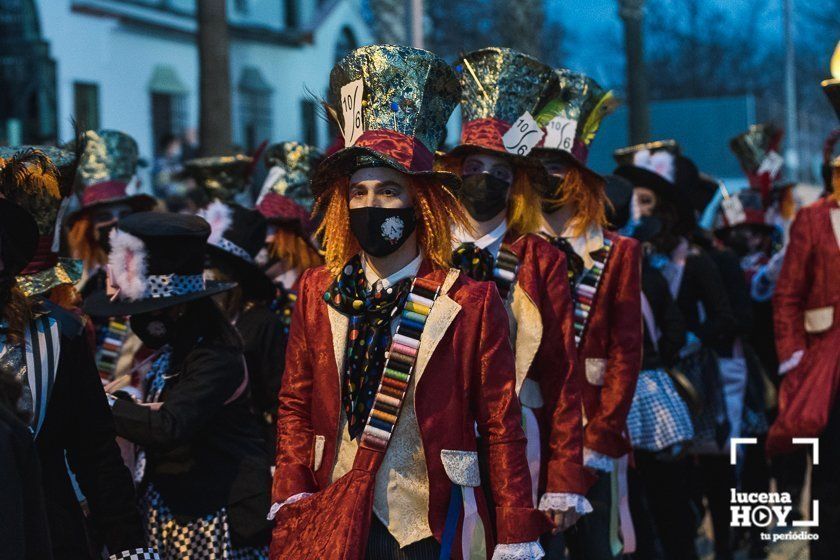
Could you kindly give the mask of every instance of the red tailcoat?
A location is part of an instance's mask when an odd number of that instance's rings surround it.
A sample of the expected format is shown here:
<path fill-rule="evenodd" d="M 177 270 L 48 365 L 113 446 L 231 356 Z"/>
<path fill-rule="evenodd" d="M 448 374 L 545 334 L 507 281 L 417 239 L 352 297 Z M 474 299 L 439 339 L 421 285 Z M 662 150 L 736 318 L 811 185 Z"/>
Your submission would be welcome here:
<path fill-rule="evenodd" d="M 588 325 L 578 348 L 578 372 L 582 379 L 584 411 L 587 418 L 584 434 L 584 446 L 598 453 L 616 458 L 625 455 L 632 449 L 626 435 L 626 419 L 630 409 L 642 360 L 641 267 L 640 245 L 636 240 L 605 231 L 604 236 L 612 241 L 611 251 L 593 302 Z"/>
<path fill-rule="evenodd" d="M 460 274 L 446 293 L 439 296 L 426 323 L 421 344 L 433 349 L 425 367 L 416 367 L 415 409 L 429 476 L 429 525 L 437 540 L 441 539 L 453 482 L 447 477 L 441 457 L 442 450 L 476 451 L 476 427 L 489 444 L 490 482 L 496 507 L 496 537 L 500 543 L 533 542 L 546 527 L 544 515 L 533 509 L 519 403 L 515 393 L 515 373 L 506 312 L 493 284 L 476 282 Z M 272 496 L 276 503 L 302 492 L 317 492 L 330 484 L 339 435 L 342 372 L 337 369 L 336 352 L 344 352 L 345 340 L 335 340 L 327 305 L 322 297 L 334 279 L 324 266 L 304 272 L 289 336 L 285 374 L 279 398 L 276 469 Z M 441 283 L 448 274 L 444 271 L 432 271 L 425 260 L 418 275 Z M 325 437 L 321 467 L 313 471 L 316 434 Z M 481 492 L 475 492 L 485 527 L 491 527 Z M 492 549 L 492 531 L 487 531 L 488 551 Z"/>
<path fill-rule="evenodd" d="M 582 463 L 583 434 L 581 408 L 581 380 L 574 370 L 576 353 L 573 323 L 573 306 L 567 274 L 566 255 L 543 238 L 533 234 L 519 235 L 509 231 L 504 241 L 520 260 L 516 287 L 524 291 L 537 308 L 542 322 L 541 341 L 528 370 L 528 377 L 539 384 L 544 403 L 538 414 L 542 442 L 540 488 L 549 493 L 573 493 L 585 495 L 595 479 Z M 529 325 L 520 325 L 521 330 Z"/>
<path fill-rule="evenodd" d="M 775 336 L 779 362 L 783 364 L 791 359 L 794 352 L 804 351 L 804 355 L 796 367 L 786 372 L 780 388 L 779 401 L 779 414 L 769 433 L 767 445 L 769 452 L 774 453 L 792 449 L 790 437 L 817 437 L 824 428 L 840 386 L 840 361 L 837 356 L 840 345 L 840 209 L 836 200 L 830 198 L 819 201 L 799 211 L 792 226 L 782 269 L 776 287 L 773 300 Z"/>

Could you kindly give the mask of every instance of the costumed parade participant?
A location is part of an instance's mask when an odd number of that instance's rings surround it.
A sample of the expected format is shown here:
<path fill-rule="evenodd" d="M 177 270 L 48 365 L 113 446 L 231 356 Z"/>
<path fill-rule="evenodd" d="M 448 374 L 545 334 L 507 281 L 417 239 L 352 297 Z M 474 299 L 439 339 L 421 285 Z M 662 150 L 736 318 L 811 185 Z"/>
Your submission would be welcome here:
<path fill-rule="evenodd" d="M 634 450 L 634 468 L 630 470 L 629 496 L 638 543 L 635 556 L 641 558 L 695 559 L 696 516 L 692 508 L 689 482 L 690 464 L 684 453 L 695 436 L 688 404 L 679 391 L 688 385 L 673 368 L 685 341 L 685 324 L 679 309 L 671 296 L 667 282 L 660 272 L 643 259 L 641 280 L 642 290 L 641 298 L 644 335 L 642 367 L 627 420 L 629 436 Z M 608 218 L 612 228 L 621 230 L 629 223 L 634 185 L 620 176 L 606 176 L 606 189 L 611 205 L 608 209 Z M 661 224 L 657 218 L 645 217 L 636 220 L 630 234 L 641 242 L 644 252 L 649 239 L 658 233 Z"/>
<path fill-rule="evenodd" d="M 147 195 L 138 193 L 139 181 L 136 175 L 139 157 L 137 143 L 132 137 L 122 132 L 109 130 L 83 132 L 80 141 L 76 183 L 82 190 L 80 194 L 81 208 L 70 214 L 67 220 L 67 239 L 71 256 L 83 261 L 83 275 L 77 287 L 83 299 L 98 291 L 105 290 L 107 284 L 106 275 L 107 254 L 109 249 L 109 235 L 118 219 L 134 212 L 150 210 L 156 205 L 155 199 Z M 91 324 L 95 332 L 96 364 L 102 378 L 109 381 L 128 373 L 141 346 L 140 341 L 131 334 L 125 317 L 96 317 Z M 139 385 L 139 377 L 132 380 L 134 386 Z"/>
<path fill-rule="evenodd" d="M 457 196 L 468 217 L 470 228 L 456 228 L 452 264 L 474 280 L 495 282 L 510 318 L 512 344 L 516 359 L 517 391 L 523 410 L 534 505 L 554 516 L 558 531 L 567 529 L 592 508 L 584 496 L 593 482 L 591 475 L 582 465 L 582 434 L 579 379 L 574 375 L 575 354 L 572 306 L 564 255 L 536 234 L 540 224 L 540 193 L 548 178 L 539 161 L 527 159 L 527 151 L 509 147 L 514 143 L 507 134 L 518 134 L 512 127 L 520 117 L 535 112 L 546 91 L 553 87 L 553 70 L 527 55 L 509 49 L 487 48 L 464 55 L 457 63 L 461 87 L 462 134 L 460 144 L 442 158 L 439 167 L 460 175 L 462 183 Z"/>
<path fill-rule="evenodd" d="M 837 358 L 837 349 L 840 345 L 840 282 L 840 179 L 840 161 L 834 159 L 832 173 L 833 193 L 799 211 L 791 228 L 789 244 L 773 297 L 776 344 L 782 379 L 779 397 L 779 413 L 768 434 L 767 445 L 768 455 L 794 452 L 792 438 L 820 437 L 819 463 L 813 466 L 811 488 L 812 498 L 820 503 L 820 527 L 837 527 L 840 523 L 840 483 L 836 474 L 840 468 L 840 413 L 837 402 L 837 388 L 840 384 L 840 362 Z M 814 560 L 834 558 L 840 545 L 840 535 L 834 531 L 820 531 L 820 539 L 810 541 L 810 557 Z M 837 81 L 828 81 L 823 85 L 840 116 L 840 98 Z"/>
<path fill-rule="evenodd" d="M 699 492 L 706 496 L 713 521 L 716 556 L 721 559 L 731 557 L 729 502 L 729 489 L 735 486 L 735 470 L 729 463 L 729 438 L 740 425 L 746 384 L 746 372 L 736 368 L 732 378 L 723 378 L 717 352 L 731 352 L 736 334 L 736 323 L 725 286 L 714 260 L 699 246 L 690 242 L 689 237 L 695 226 L 694 212 L 684 190 L 675 185 L 678 148 L 674 141 L 661 141 L 624 148 L 614 153 L 619 166 L 613 173 L 631 181 L 634 185 L 633 218 L 652 217 L 660 222 L 660 231 L 649 240 L 652 250 L 646 257 L 650 265 L 661 273 L 667 282 L 671 296 L 676 302 L 683 316 L 687 330 L 686 344 L 681 350 L 677 369 L 685 373 L 701 395 L 703 412 L 695 421 L 695 436 L 693 451 L 698 454 Z"/>
<path fill-rule="evenodd" d="M 433 170 L 434 153 L 443 138 L 445 123 L 459 100 L 458 78 L 446 62 L 426 51 L 396 46 L 367 46 L 351 52 L 334 67 L 330 81 L 330 108 L 343 132 L 346 146 L 323 161 L 312 182 L 324 219 L 321 225 L 327 265 L 304 272 L 292 323 L 278 417 L 278 440 L 272 511 L 276 518 L 270 558 L 292 560 L 317 557 L 379 560 L 445 558 L 535 559 L 543 556 L 536 538 L 551 527 L 545 515 L 533 508 L 524 434 L 515 389 L 515 362 L 510 348 L 507 316 L 494 284 L 476 283 L 449 265 L 452 225 L 467 225 L 451 189 L 458 188 L 458 176 Z M 487 442 L 495 516 L 492 524 L 482 490 L 475 431 Z"/>
<path fill-rule="evenodd" d="M 535 118 L 547 131 L 542 145 L 534 149 L 532 156 L 540 159 L 551 178 L 542 203 L 542 234 L 565 253 L 574 306 L 574 332 L 577 349 L 577 374 L 581 380 L 584 421 L 584 462 L 599 475 L 587 496 L 594 508 L 593 513 L 583 517 L 574 530 L 566 533 L 566 542 L 574 558 L 608 559 L 634 550 L 635 542 L 626 496 L 627 455 L 632 449 L 627 437 L 626 422 L 642 360 L 642 321 L 640 297 L 640 249 L 637 241 L 606 231 L 604 179 L 586 166 L 588 152 L 601 121 L 616 105 L 611 93 L 603 90 L 590 78 L 564 70 L 557 70 L 558 89 Z M 617 500 L 613 500 L 611 489 L 614 483 L 624 490 Z M 551 545 L 560 552 L 564 544 L 556 542 Z"/>
<path fill-rule="evenodd" d="M 167 560 L 190 558 L 266 558 L 268 530 L 265 514 L 269 506 L 269 465 L 257 420 L 252 413 L 248 396 L 248 376 L 238 334 L 210 297 L 235 287 L 232 283 L 205 280 L 203 272 L 210 226 L 200 217 L 144 211 L 121 219 L 112 233 L 108 260 L 109 289 L 85 300 L 85 311 L 94 316 L 129 316 L 131 329 L 155 354 L 146 379 L 145 399 L 139 403 L 121 391 L 109 396 L 117 434 L 143 447 L 146 464 L 139 489 L 148 542 Z"/>
<path fill-rule="evenodd" d="M 0 161 L 0 329 L 0 365 L 14 375 L 23 387 L 22 406 L 31 419 L 30 424 L 42 469 L 42 482 L 54 558 L 89 559 L 101 557 L 101 547 L 106 547 L 112 558 L 149 559 L 157 557 L 152 550 L 146 549 L 130 473 L 123 464 L 115 439 L 114 426 L 81 321 L 76 315 L 48 301 L 27 299 L 18 287 L 14 276 L 25 269 L 39 246 L 39 230 L 36 221 L 20 206 L 12 201 L 31 199 L 46 201 L 59 193 L 58 171 L 42 152 L 26 150 Z M 70 479 L 68 467 L 86 498 L 89 514 L 86 519 Z M 49 217 L 46 212 L 38 216 L 43 221 Z"/>
<path fill-rule="evenodd" d="M 235 198 L 243 193 L 248 189 L 250 176 L 254 167 L 254 158 L 241 154 L 213 156 L 190 159 L 184 163 L 184 175 L 194 181 L 195 187 L 188 195 L 194 204 L 200 209 L 216 199 L 224 202 L 233 202 Z"/>
<path fill-rule="evenodd" d="M 245 208 L 237 204 L 215 201 L 198 213 L 211 225 L 211 234 L 208 240 L 208 277 L 222 281 L 236 282 L 237 286 L 213 297 L 242 336 L 243 351 L 248 369 L 252 399 L 256 414 L 265 421 L 266 442 L 268 451 L 272 454 L 275 446 L 274 424 L 277 402 L 285 360 L 286 324 L 282 316 L 275 313 L 270 306 L 275 297 L 275 287 L 257 263 L 257 254 L 263 249 L 267 228 L 266 220 L 258 211 Z"/>

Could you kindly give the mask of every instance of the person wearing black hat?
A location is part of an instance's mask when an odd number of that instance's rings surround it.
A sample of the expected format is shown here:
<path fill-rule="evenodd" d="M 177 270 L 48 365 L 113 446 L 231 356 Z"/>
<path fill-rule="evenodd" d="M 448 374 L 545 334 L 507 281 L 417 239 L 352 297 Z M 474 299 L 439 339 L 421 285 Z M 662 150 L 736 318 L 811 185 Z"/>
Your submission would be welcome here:
<path fill-rule="evenodd" d="M 247 393 L 249 381 L 238 334 L 210 297 L 234 288 L 234 283 L 206 280 L 204 276 L 206 241 L 212 230 L 200 217 L 152 212 L 134 214 L 120 220 L 110 239 L 108 292 L 95 294 L 85 301 L 85 311 L 92 315 L 129 315 L 131 328 L 146 346 L 156 351 L 146 379 L 146 395 L 142 404 L 118 393 L 110 397 L 117 434 L 143 447 L 146 467 L 141 481 L 142 504 L 148 538 L 164 559 L 233 557 L 264 558 L 267 535 L 265 512 L 268 508 L 269 466 L 258 424 L 251 410 Z"/>
<path fill-rule="evenodd" d="M 630 220 L 648 217 L 660 222 L 659 232 L 650 239 L 652 250 L 647 256 L 648 262 L 665 277 L 671 294 L 683 314 L 688 332 L 686 345 L 681 349 L 678 369 L 686 374 L 703 397 L 703 413 L 695 419 L 695 437 L 693 450 L 699 454 L 699 491 L 707 496 L 713 522 L 717 558 L 730 558 L 732 553 L 729 512 L 729 489 L 735 485 L 735 472 L 728 460 L 729 436 L 736 435 L 741 423 L 747 371 L 739 370 L 733 379 L 723 379 L 716 351 L 730 352 L 737 333 L 737 324 L 723 279 L 715 262 L 706 251 L 688 240 L 697 223 L 687 195 L 675 185 L 677 144 L 673 141 L 660 141 L 620 149 L 614 155 L 620 166 L 613 173 L 631 180 L 634 186 Z"/>
<path fill-rule="evenodd" d="M 144 548 L 143 530 L 134 499 L 134 490 L 129 472 L 123 464 L 115 439 L 113 424 L 87 342 L 82 333 L 82 325 L 75 315 L 49 302 L 27 299 L 17 286 L 16 278 L 36 252 L 38 237 L 37 223 L 26 211 L 4 197 L 9 194 L 36 188 L 28 183 L 44 163 L 38 155 L 29 150 L 0 161 L 0 364 L 15 375 L 23 387 L 22 406 L 31 419 L 30 424 L 42 468 L 42 479 L 54 557 L 72 560 L 98 558 L 101 552 L 91 548 L 105 546 L 114 557 L 137 559 L 155 558 L 154 551 Z M 88 520 L 93 532 L 87 530 L 85 517 L 68 473 L 73 472 L 90 510 Z"/>
<path fill-rule="evenodd" d="M 252 400 L 257 414 L 265 423 L 266 449 L 273 453 L 276 443 L 275 439 L 277 396 L 280 388 L 285 359 L 286 335 L 286 323 L 282 315 L 276 313 L 269 307 L 275 298 L 275 287 L 256 261 L 257 254 L 262 250 L 267 228 L 266 220 L 258 211 L 245 208 L 237 204 L 215 201 L 198 213 L 211 225 L 211 234 L 208 240 L 208 276 L 220 280 L 237 282 L 238 286 L 213 297 L 243 338 L 243 349 L 249 374 Z"/>

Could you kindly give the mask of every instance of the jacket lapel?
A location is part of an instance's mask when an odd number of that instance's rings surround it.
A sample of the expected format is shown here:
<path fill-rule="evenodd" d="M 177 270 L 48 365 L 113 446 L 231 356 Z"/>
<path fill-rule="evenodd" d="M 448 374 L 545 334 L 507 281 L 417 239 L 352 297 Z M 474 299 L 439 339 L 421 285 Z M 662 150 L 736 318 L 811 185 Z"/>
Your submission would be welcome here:
<path fill-rule="evenodd" d="M 436 347 L 461 309 L 460 305 L 449 297 L 447 293 L 459 276 L 459 270 L 450 269 L 442 286 L 441 293 L 436 300 L 426 321 L 421 337 L 415 367 L 415 383 L 418 383 Z"/>
<path fill-rule="evenodd" d="M 349 326 L 349 318 L 336 310 L 330 305 L 326 305 L 331 329 L 333 348 L 337 371 L 340 383 L 342 378 L 344 367 L 346 343 L 346 339 Z"/>
<path fill-rule="evenodd" d="M 830 219 L 832 227 L 838 247 L 838 250 L 840 250 L 840 208 L 831 208 L 830 211 Z"/>
<path fill-rule="evenodd" d="M 515 351 L 516 379 L 516 390 L 518 394 L 524 380 L 526 378 L 540 345 L 543 334 L 543 328 L 542 319 L 538 308 L 527 292 L 519 285 L 515 285 L 513 292 L 509 311 L 516 319 L 516 325 L 514 345 Z"/>

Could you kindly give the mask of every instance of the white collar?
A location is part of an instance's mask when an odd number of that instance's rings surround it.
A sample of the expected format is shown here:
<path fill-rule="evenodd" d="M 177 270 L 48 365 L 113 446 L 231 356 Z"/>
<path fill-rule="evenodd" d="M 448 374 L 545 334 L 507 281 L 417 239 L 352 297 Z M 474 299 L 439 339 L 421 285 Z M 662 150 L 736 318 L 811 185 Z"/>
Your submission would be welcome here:
<path fill-rule="evenodd" d="M 419 270 L 423 260 L 423 256 L 422 252 L 418 252 L 418 256 L 401 269 L 385 278 L 380 278 L 368 262 L 367 256 L 362 254 L 362 265 L 368 287 L 372 289 L 378 282 L 381 290 L 389 287 L 406 278 L 416 276 Z"/>
<path fill-rule="evenodd" d="M 492 255 L 496 256 L 500 248 L 508 229 L 506 218 L 491 231 L 484 235 L 480 239 L 476 239 L 471 235 L 469 231 L 459 227 L 455 232 L 455 245 L 468 242 L 473 243 L 479 248 L 488 250 Z"/>

